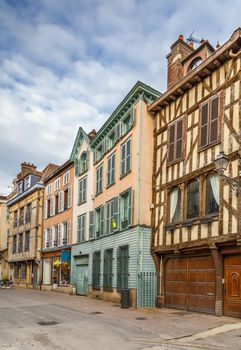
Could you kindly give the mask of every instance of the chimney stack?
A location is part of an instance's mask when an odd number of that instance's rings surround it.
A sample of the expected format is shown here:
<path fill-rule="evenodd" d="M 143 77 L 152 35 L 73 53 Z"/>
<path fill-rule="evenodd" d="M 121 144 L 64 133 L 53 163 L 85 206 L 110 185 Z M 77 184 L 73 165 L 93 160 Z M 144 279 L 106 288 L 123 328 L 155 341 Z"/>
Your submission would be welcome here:
<path fill-rule="evenodd" d="M 37 172 L 36 171 L 37 167 L 33 164 L 25 162 L 24 161 L 21 165 L 21 174 L 23 177 L 28 174 L 31 173 Z"/>
<path fill-rule="evenodd" d="M 92 140 L 96 135 L 96 130 L 94 129 L 93 128 L 91 132 L 89 132 L 88 137 Z"/>
<path fill-rule="evenodd" d="M 169 89 L 182 79 L 184 75 L 182 60 L 189 56 L 194 50 L 194 48 L 184 41 L 184 36 L 180 34 L 177 40 L 171 47 L 171 52 L 167 55 L 168 67 L 167 88 L 168 89 Z"/>

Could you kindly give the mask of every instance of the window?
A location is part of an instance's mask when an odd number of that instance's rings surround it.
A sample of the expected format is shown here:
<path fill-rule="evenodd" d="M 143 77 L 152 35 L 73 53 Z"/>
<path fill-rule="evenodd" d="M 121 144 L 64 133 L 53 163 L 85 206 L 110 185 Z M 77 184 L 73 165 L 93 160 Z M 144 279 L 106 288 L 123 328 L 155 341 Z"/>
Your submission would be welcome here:
<path fill-rule="evenodd" d="M 199 184 L 197 180 L 194 180 L 187 185 L 187 217 L 188 219 L 198 217 L 199 213 Z"/>
<path fill-rule="evenodd" d="M 95 151 L 95 161 L 96 161 L 100 160 L 102 156 L 104 153 L 104 148 L 102 143 Z"/>
<path fill-rule="evenodd" d="M 96 173 L 96 194 L 98 194 L 102 192 L 102 186 L 103 170 L 103 165 L 101 165 L 97 168 Z"/>
<path fill-rule="evenodd" d="M 108 249 L 104 251 L 104 265 L 103 284 L 103 289 L 108 291 L 112 291 L 112 287 L 113 265 L 113 249 Z"/>
<path fill-rule="evenodd" d="M 177 161 L 182 159 L 183 157 L 183 148 L 182 150 L 183 144 L 183 118 L 179 118 L 175 123 L 171 124 L 168 128 L 168 163 L 170 164 Z"/>
<path fill-rule="evenodd" d="M 26 231 L 25 234 L 25 242 L 24 249 L 25 251 L 29 251 L 30 249 L 30 231 Z"/>
<path fill-rule="evenodd" d="M 17 235 L 14 235 L 13 238 L 12 253 L 15 254 L 17 250 Z"/>
<path fill-rule="evenodd" d="M 199 143 L 200 149 L 202 149 L 206 147 L 211 145 L 219 140 L 219 113 L 220 115 L 219 106 L 219 96 L 214 96 L 206 102 L 205 103 L 201 105 L 200 110 L 199 133 Z"/>
<path fill-rule="evenodd" d="M 80 174 L 86 171 L 87 171 L 88 167 L 88 159 L 87 152 L 83 152 L 81 155 L 80 162 Z"/>
<path fill-rule="evenodd" d="M 31 220 L 31 214 L 32 210 L 31 203 L 29 203 L 28 205 L 27 203 L 26 210 L 26 215 L 25 219 L 26 223 L 29 223 Z"/>
<path fill-rule="evenodd" d="M 18 247 L 18 253 L 22 253 L 23 251 L 23 233 L 21 233 L 19 234 Z"/>
<path fill-rule="evenodd" d="M 17 195 L 21 194 L 23 191 L 23 181 L 21 181 L 17 183 Z"/>
<path fill-rule="evenodd" d="M 108 136 L 108 149 L 110 149 L 115 145 L 116 139 L 116 129 L 114 129 Z"/>
<path fill-rule="evenodd" d="M 57 245 L 58 247 L 61 246 L 62 242 L 61 238 L 62 236 L 62 224 L 58 224 L 58 236 Z"/>
<path fill-rule="evenodd" d="M 202 63 L 202 58 L 200 57 L 196 57 L 191 63 L 188 68 L 188 72 L 189 72 L 193 70 Z"/>
<path fill-rule="evenodd" d="M 22 264 L 21 262 L 21 277 L 22 279 L 26 279 L 27 271 L 27 265 L 24 261 Z"/>
<path fill-rule="evenodd" d="M 129 265 L 129 250 L 128 246 L 119 247 L 119 248 L 117 252 L 117 288 L 120 292 L 123 288 L 128 288 Z"/>
<path fill-rule="evenodd" d="M 129 138 L 126 142 L 121 145 L 121 176 L 125 175 L 127 173 L 131 170 L 131 139 Z"/>
<path fill-rule="evenodd" d="M 109 186 L 114 183 L 115 183 L 115 168 L 116 158 L 116 154 L 114 153 L 108 158 L 107 163 L 107 186 Z"/>
<path fill-rule="evenodd" d="M 94 237 L 94 213 L 95 212 L 91 211 L 89 213 L 89 239 L 93 239 Z"/>
<path fill-rule="evenodd" d="M 77 226 L 77 240 L 78 242 L 82 242 L 85 241 L 86 237 L 85 238 L 86 224 L 86 214 L 84 214 L 79 216 L 78 215 Z"/>
<path fill-rule="evenodd" d="M 100 251 L 93 253 L 92 271 L 92 288 L 95 289 L 99 289 L 100 287 L 100 271 L 101 255 Z"/>
<path fill-rule="evenodd" d="M 60 186 L 60 178 L 59 178 L 55 180 L 54 183 L 54 191 L 55 191 L 59 190 Z"/>
<path fill-rule="evenodd" d="M 67 171 L 63 176 L 63 184 L 64 186 L 68 184 L 69 183 L 70 175 L 70 171 Z"/>
<path fill-rule="evenodd" d="M 131 189 L 127 190 L 127 191 L 120 195 L 120 228 L 123 229 L 127 229 L 132 223 L 132 193 Z"/>
<path fill-rule="evenodd" d="M 181 198 L 181 192 L 180 188 L 176 187 L 175 188 L 171 190 L 169 197 L 169 222 L 171 223 L 176 222 L 180 220 L 180 216 Z"/>
<path fill-rule="evenodd" d="M 217 213 L 219 210 L 219 175 L 217 174 L 213 174 L 206 177 L 206 214 Z"/>
<path fill-rule="evenodd" d="M 49 228 L 45 230 L 45 238 L 46 236 L 45 241 L 45 247 L 46 249 L 50 248 L 52 239 L 51 238 L 51 229 Z"/>
<path fill-rule="evenodd" d="M 67 243 L 67 231 L 68 227 L 66 226 L 68 226 L 67 222 L 64 222 L 63 225 L 63 236 L 62 245 L 66 245 Z"/>
<path fill-rule="evenodd" d="M 14 219 L 13 226 L 14 228 L 18 226 L 18 210 L 17 210 L 15 211 L 14 212 Z"/>
<path fill-rule="evenodd" d="M 22 225 L 24 224 L 24 207 L 23 207 L 21 208 L 20 209 L 20 215 L 19 224 Z"/>
<path fill-rule="evenodd" d="M 53 247 L 57 247 L 58 239 L 59 241 L 58 236 L 58 226 L 57 224 L 54 228 L 54 232 L 53 243 Z"/>
<path fill-rule="evenodd" d="M 52 184 L 48 184 L 46 190 L 46 194 L 49 195 L 52 193 Z"/>
<path fill-rule="evenodd" d="M 119 216 L 118 209 L 119 199 L 120 198 L 116 197 L 115 198 L 108 202 L 107 201 L 106 208 L 106 234 L 108 234 L 112 233 L 117 230 L 118 230 L 119 220 L 118 221 Z"/>
<path fill-rule="evenodd" d="M 58 214 L 59 208 L 59 194 L 60 196 L 59 192 L 55 197 L 55 214 Z"/>
<path fill-rule="evenodd" d="M 86 198 L 87 184 L 87 177 L 80 179 L 79 182 L 79 186 L 78 201 L 78 205 L 82 204 L 82 203 L 86 202 Z"/>
<path fill-rule="evenodd" d="M 24 186 L 25 190 L 29 188 L 30 188 L 30 184 L 31 176 L 30 175 L 26 177 L 24 181 Z"/>
<path fill-rule="evenodd" d="M 101 206 L 95 210 L 95 237 L 97 238 L 103 235 L 104 233 L 104 206 Z"/>
<path fill-rule="evenodd" d="M 19 265 L 15 263 L 14 266 L 14 277 L 15 279 L 19 279 L 20 271 L 20 266 Z"/>
<path fill-rule="evenodd" d="M 131 129 L 133 121 L 133 118 L 131 113 L 129 113 L 122 121 L 122 135 L 123 135 L 129 131 Z"/>
<path fill-rule="evenodd" d="M 51 214 L 51 201 L 50 197 L 47 201 L 47 218 L 49 218 Z"/>
<path fill-rule="evenodd" d="M 66 210 L 72 206 L 72 202 L 71 204 L 72 198 L 72 189 L 70 185 L 64 192 L 64 210 Z"/>

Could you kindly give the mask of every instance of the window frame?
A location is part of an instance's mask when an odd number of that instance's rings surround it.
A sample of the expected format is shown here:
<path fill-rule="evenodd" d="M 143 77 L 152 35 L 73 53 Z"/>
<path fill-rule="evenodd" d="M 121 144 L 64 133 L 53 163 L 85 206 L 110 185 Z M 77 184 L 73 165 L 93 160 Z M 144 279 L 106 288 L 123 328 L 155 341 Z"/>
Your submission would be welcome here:
<path fill-rule="evenodd" d="M 84 177 L 78 180 L 78 205 L 80 205 L 86 202 L 87 200 L 87 176 Z"/>
<path fill-rule="evenodd" d="M 77 218 L 77 241 L 78 243 L 86 241 L 86 229 L 87 219 L 86 221 L 87 216 L 85 212 L 84 214 L 79 215 Z"/>
<path fill-rule="evenodd" d="M 113 248 L 109 248 L 104 250 L 104 257 L 103 276 L 103 290 L 111 292 L 113 289 Z"/>
<path fill-rule="evenodd" d="M 106 181 L 106 186 L 107 188 L 114 184 L 115 184 L 116 178 L 116 152 L 115 150 L 107 159 L 107 164 Z M 114 162 L 114 166 L 113 164 Z M 109 180 L 110 178 L 110 182 Z"/>
<path fill-rule="evenodd" d="M 92 259 L 92 289 L 95 290 L 100 290 L 100 285 L 101 267 L 101 252 L 100 250 L 98 251 L 93 252 Z M 98 263 L 98 264 L 96 267 L 96 263 Z"/>
<path fill-rule="evenodd" d="M 60 177 L 55 180 L 54 181 L 54 190 L 55 192 L 59 190 L 60 188 Z"/>
<path fill-rule="evenodd" d="M 167 128 L 167 166 L 170 166 L 179 162 L 183 160 L 184 159 L 185 147 L 184 137 L 185 133 L 185 128 L 186 130 L 185 123 L 185 117 L 186 116 L 182 115 L 179 117 L 174 121 L 169 124 Z M 170 144 L 170 130 L 174 125 L 174 142 L 171 143 L 174 145 L 174 153 L 173 160 L 171 161 L 169 161 Z M 177 139 L 177 126 L 179 122 L 181 122 L 182 120 L 182 138 Z M 178 159 L 176 156 L 177 150 L 177 142 L 182 139 L 181 155 Z"/>
<path fill-rule="evenodd" d="M 120 179 L 122 178 L 131 172 L 132 164 L 132 138 L 131 136 L 128 138 L 121 144 L 120 149 Z M 128 142 L 130 142 L 130 152 L 128 155 L 127 150 L 128 149 L 127 145 Z M 129 157 L 129 169 L 127 169 L 127 163 Z M 124 159 L 123 156 L 123 148 L 125 148 L 124 153 Z M 122 166 L 124 163 L 124 171 L 122 170 Z"/>
<path fill-rule="evenodd" d="M 96 169 L 96 195 L 97 195 L 103 192 L 103 163 L 99 165 Z"/>
<path fill-rule="evenodd" d="M 129 245 L 122 245 L 124 246 L 119 246 L 117 250 L 117 291 L 119 291 L 119 292 L 124 288 L 128 288 L 129 286 L 129 271 L 130 263 L 129 259 L 130 259 L 129 249 Z M 124 263 L 127 263 L 124 269 L 124 267 L 123 267 Z M 126 283 L 123 283 L 123 277 Z M 127 251 L 127 255 L 126 253 Z M 125 260 L 126 258 L 126 262 Z"/>
<path fill-rule="evenodd" d="M 187 220 L 194 220 L 200 217 L 200 180 L 197 178 L 195 178 L 191 180 L 186 184 L 186 190 L 185 188 L 186 196 L 186 211 L 185 216 Z M 197 182 L 198 186 L 198 206 L 197 215 L 195 216 L 190 216 L 189 212 L 188 214 L 189 206 L 189 202 L 188 195 L 189 195 L 188 191 L 188 187 L 189 187 L 191 183 L 195 183 L 193 182 Z M 193 204 L 192 205 L 193 207 Z"/>

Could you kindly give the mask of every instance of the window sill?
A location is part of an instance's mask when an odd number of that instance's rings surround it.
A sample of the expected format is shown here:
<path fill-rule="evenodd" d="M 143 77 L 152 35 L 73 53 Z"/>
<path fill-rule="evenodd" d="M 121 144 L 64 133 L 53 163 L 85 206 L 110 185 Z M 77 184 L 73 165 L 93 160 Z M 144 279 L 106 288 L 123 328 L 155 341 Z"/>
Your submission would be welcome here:
<path fill-rule="evenodd" d="M 167 167 L 169 167 L 179 163 L 184 160 L 184 157 L 181 158 L 176 160 L 172 162 L 167 162 Z"/>
<path fill-rule="evenodd" d="M 130 170 L 124 174 L 120 176 L 120 180 L 121 180 L 127 176 L 131 173 L 131 170 Z"/>
<path fill-rule="evenodd" d="M 78 206 L 82 205 L 83 204 L 87 203 L 87 200 L 80 202 L 78 202 Z"/>
<path fill-rule="evenodd" d="M 114 185 L 115 185 L 115 181 L 112 183 L 107 185 L 106 188 L 107 189 L 108 189 Z"/>
<path fill-rule="evenodd" d="M 212 213 L 214 214 L 209 214 L 205 216 L 186 220 L 180 222 L 172 223 L 165 225 L 165 230 L 167 231 L 172 230 L 183 227 L 190 227 L 197 224 L 207 224 L 218 220 L 219 214 L 217 213 Z"/>
<path fill-rule="evenodd" d="M 92 287 L 93 291 L 94 290 L 100 291 L 102 289 L 99 287 Z"/>
<path fill-rule="evenodd" d="M 104 192 L 103 191 L 103 190 L 95 194 L 95 197 L 97 197 Z"/>
<path fill-rule="evenodd" d="M 199 144 L 198 147 L 198 153 L 200 153 L 214 146 L 221 144 L 221 141 L 219 140 L 216 141 L 207 145 L 203 147 L 202 148 Z"/>

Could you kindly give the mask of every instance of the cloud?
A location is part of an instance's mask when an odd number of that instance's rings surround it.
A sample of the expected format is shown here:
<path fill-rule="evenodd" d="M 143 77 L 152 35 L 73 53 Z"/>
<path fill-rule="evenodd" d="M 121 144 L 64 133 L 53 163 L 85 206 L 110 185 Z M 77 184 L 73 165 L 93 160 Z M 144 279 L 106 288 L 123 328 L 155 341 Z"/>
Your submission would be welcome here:
<path fill-rule="evenodd" d="M 20 163 L 25 160 L 36 164 L 41 170 L 48 162 L 61 163 L 68 159 L 73 145 L 77 130 L 80 125 L 88 132 L 93 128 L 99 128 L 136 82 L 140 80 L 164 92 L 166 85 L 166 57 L 170 46 L 182 32 L 186 38 L 194 29 L 196 37 L 209 39 L 214 46 L 217 40 L 226 41 L 239 24 L 239 0 L 232 0 L 232 6 L 225 0 L 200 1 L 194 0 L 172 1 L 138 0 L 91 0 L 47 0 L 33 1 L 1 0 L 0 5 L 0 168 L 0 192 L 7 192 L 12 179 L 19 170 Z"/>

